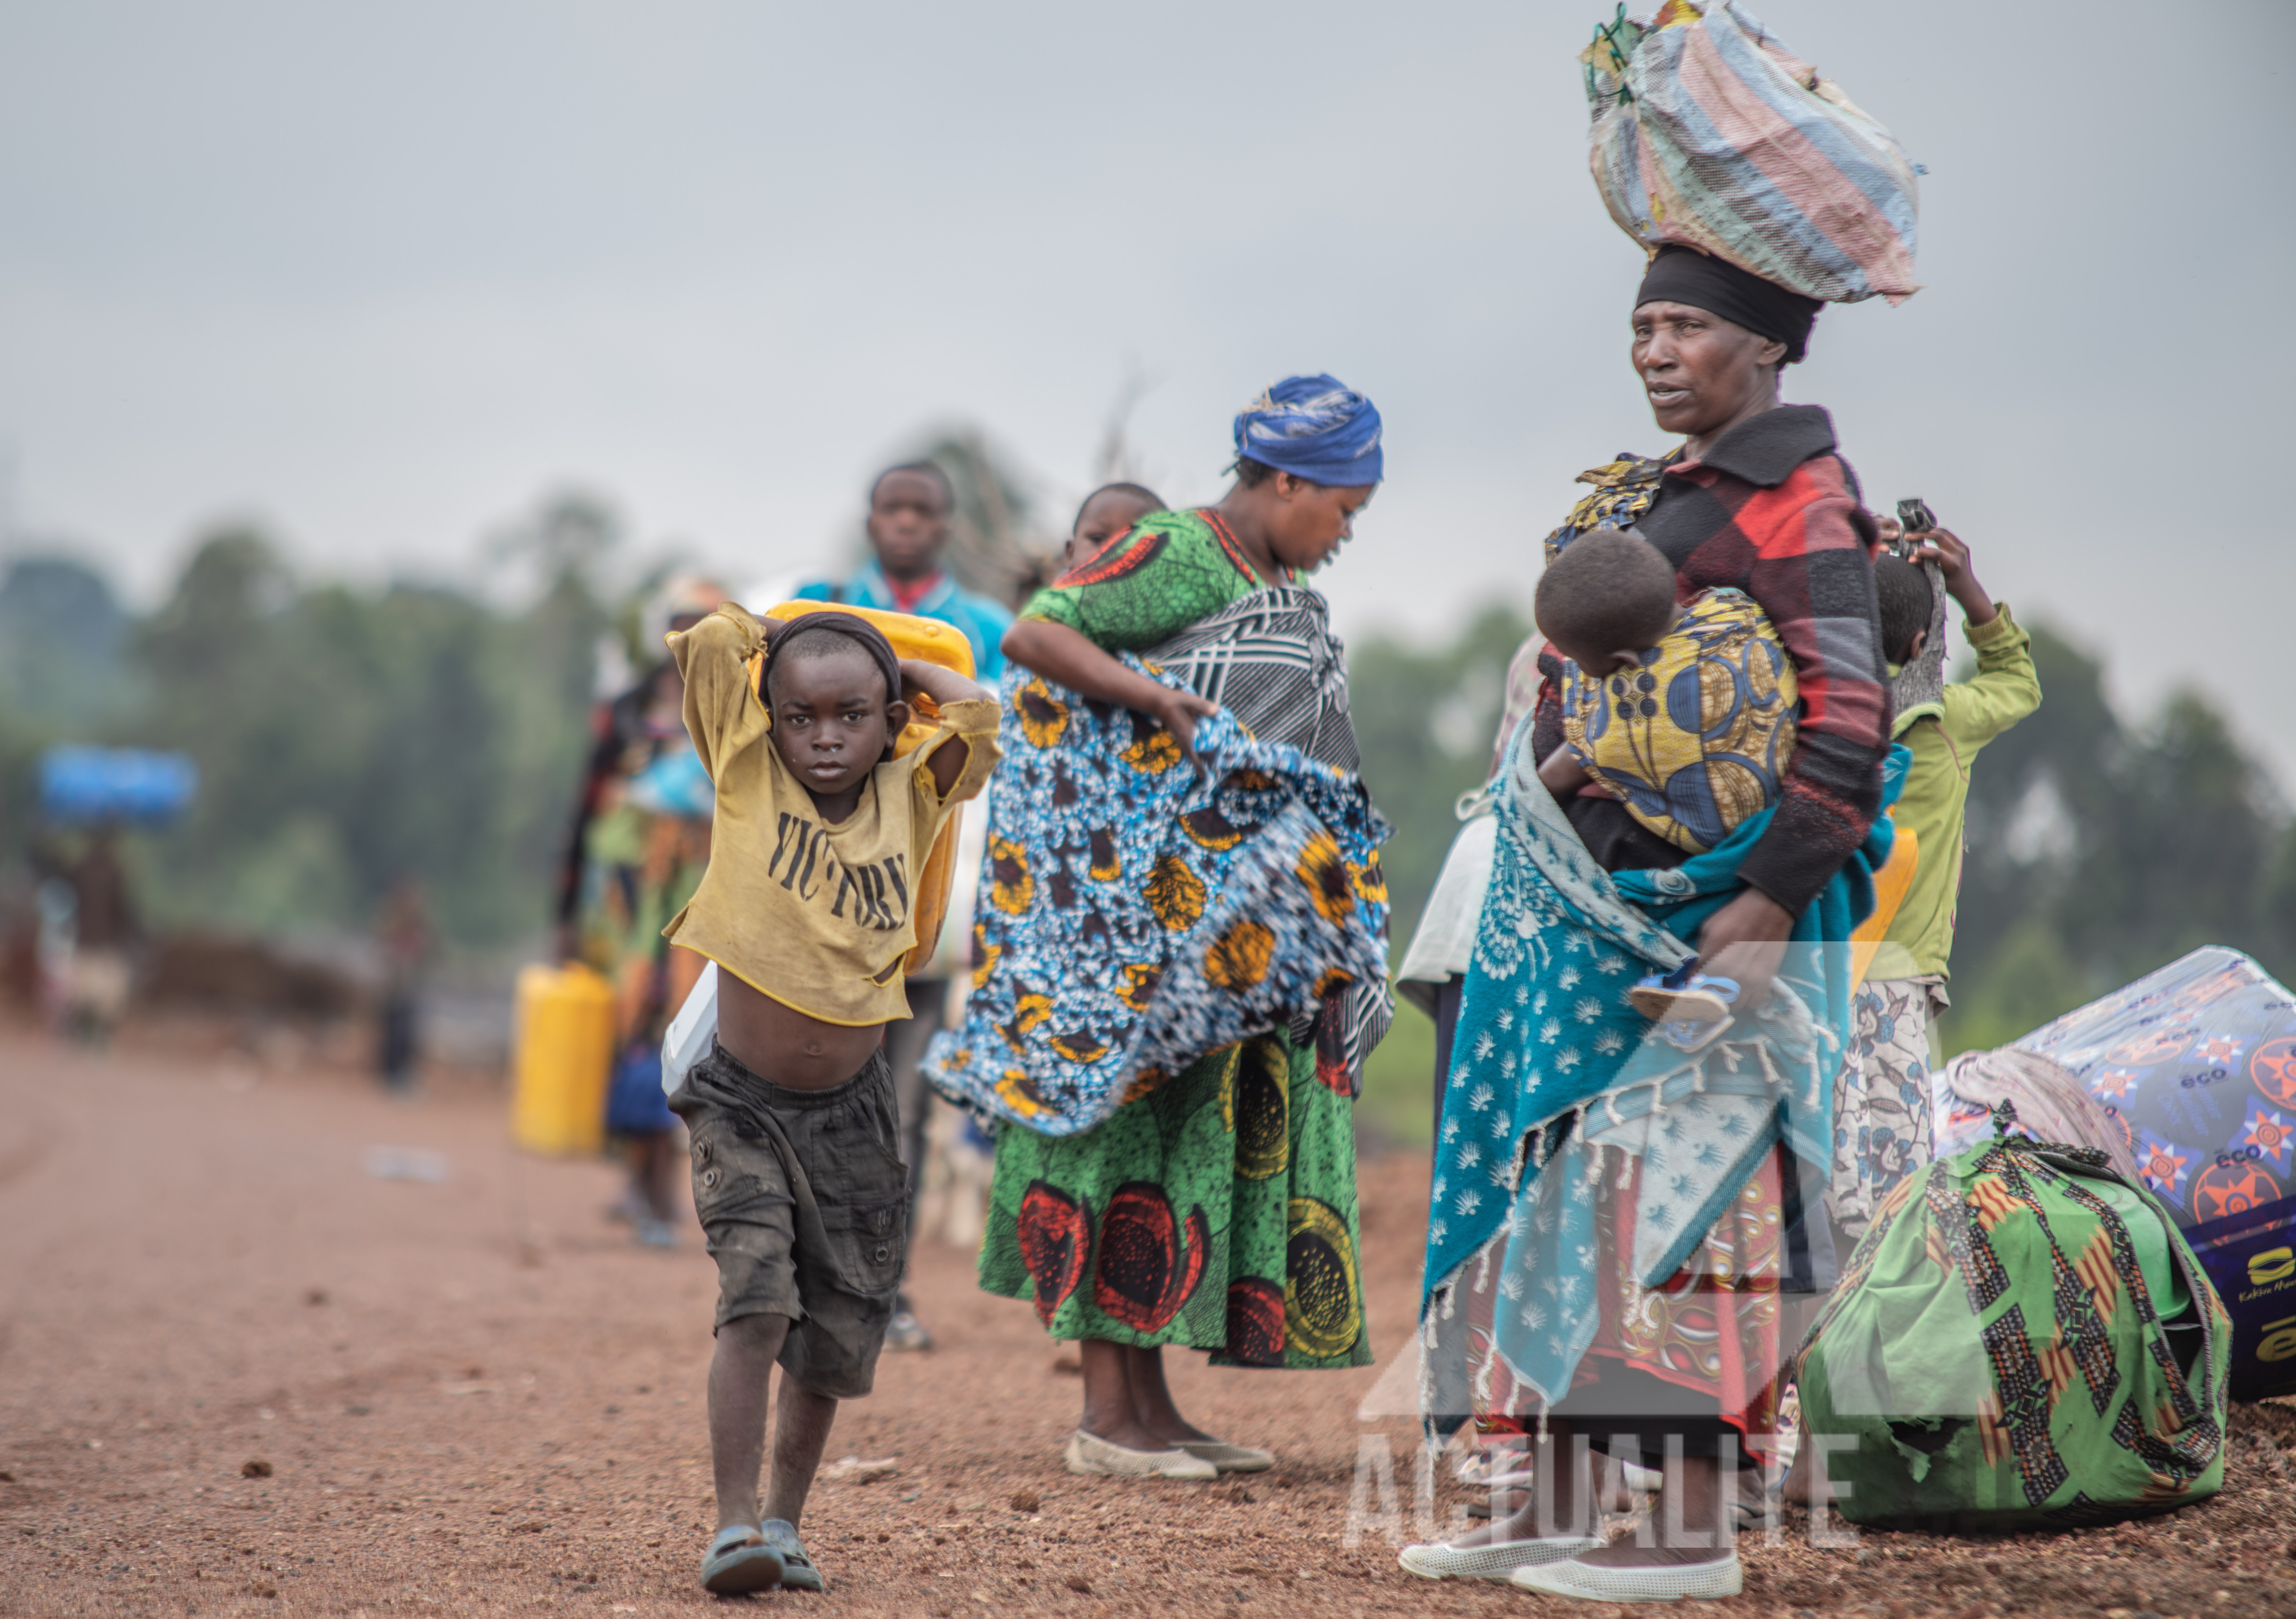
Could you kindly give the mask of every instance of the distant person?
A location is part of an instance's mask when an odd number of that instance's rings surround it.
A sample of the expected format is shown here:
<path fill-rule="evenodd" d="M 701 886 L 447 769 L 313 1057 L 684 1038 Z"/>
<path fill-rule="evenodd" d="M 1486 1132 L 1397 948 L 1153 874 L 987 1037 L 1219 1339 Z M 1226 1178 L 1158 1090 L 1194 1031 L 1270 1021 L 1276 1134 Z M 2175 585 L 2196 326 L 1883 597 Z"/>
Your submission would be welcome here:
<path fill-rule="evenodd" d="M 711 858 L 693 901 L 668 927 L 668 939 L 718 964 L 718 1042 L 670 1100 L 691 1131 L 694 1203 L 721 1278 L 709 1401 L 718 1525 L 701 1565 L 704 1589 L 724 1595 L 780 1587 L 821 1590 L 824 1582 L 799 1537 L 798 1523 L 840 1400 L 868 1394 L 901 1279 L 907 1239 L 907 1184 L 884 1031 L 910 1014 L 901 968 L 918 941 L 910 900 L 939 832 L 958 803 L 979 793 L 998 758 L 999 706 L 986 687 L 925 662 L 898 659 L 882 633 L 859 616 L 831 610 L 766 625 L 728 604 L 670 642 L 685 686 L 685 722 L 716 794 Z M 770 1483 L 761 1517 L 758 1498 L 768 1374 L 777 1360 L 783 1370 Z M 897 761 L 891 748 L 912 715 L 910 691 L 929 696 L 941 715 L 937 732 Z M 762 650 L 768 656 L 756 681 L 747 666 Z"/>
<path fill-rule="evenodd" d="M 580 954 L 578 920 L 586 891 L 585 867 L 590 823 L 612 797 L 611 787 L 644 769 L 667 745 L 685 745 L 677 695 L 672 693 L 666 706 L 661 699 L 670 666 L 666 658 L 649 662 L 624 691 L 593 708 L 592 750 L 562 854 L 554 914 L 556 955 L 563 962 Z M 659 649 L 660 635 L 690 628 L 726 598 L 724 589 L 713 581 L 695 575 L 672 579 L 647 614 L 645 645 Z"/>
<path fill-rule="evenodd" d="M 1914 762 L 1891 817 L 1918 840 L 1915 875 L 1855 997 L 1855 1050 L 1841 1077 L 1835 1108 L 1835 1158 L 1825 1203 L 1844 1255 L 1868 1230 L 1876 1206 L 1900 1181 L 1932 1158 L 1931 1082 L 1935 1020 L 1946 1005 L 1971 772 L 1980 750 L 2037 708 L 2042 698 L 2027 634 L 1986 591 L 1974 574 L 1967 544 L 1946 530 L 1905 536 L 1914 556 L 1882 553 L 1874 567 L 1884 651 L 1894 676 L 1911 665 L 1942 666 L 1941 613 L 1925 563 L 1936 564 L 1948 594 L 1964 612 L 1964 632 L 1978 661 L 1974 678 L 1941 686 L 1935 699 L 1906 703 L 1902 689 L 1892 735 L 1912 751 Z M 1896 525 L 1884 519 L 1884 537 L 1896 538 Z"/>
<path fill-rule="evenodd" d="M 380 1008 L 377 1069 L 387 1089 L 398 1096 L 410 1094 L 415 1085 L 420 1059 L 420 998 L 422 971 L 432 949 L 432 935 L 422 884 L 414 876 L 404 876 L 395 883 L 385 901 L 377 930 L 384 967 L 384 981 Z"/>
<path fill-rule="evenodd" d="M 118 857 L 116 831 L 106 825 L 92 830 L 85 847 L 66 875 L 74 901 L 73 947 L 64 991 L 65 1028 L 84 1043 L 100 1045 L 107 1042 L 124 1015 L 133 981 L 133 952 L 143 936 L 127 877 Z"/>
<path fill-rule="evenodd" d="M 675 1192 L 678 1123 L 663 1099 L 661 1043 L 666 1028 L 700 975 L 702 958 L 668 946 L 661 929 L 692 898 L 709 859 L 713 797 L 709 778 L 682 732 L 631 778 L 612 785 L 587 834 L 579 932 L 580 957 L 607 978 L 613 990 L 617 1050 L 605 1103 L 605 1129 L 629 1172 L 627 1190 L 609 1215 L 628 1220 L 641 1246 L 674 1247 L 680 1214 Z M 655 704 L 680 714 L 684 688 L 675 666 L 665 666 L 656 682 Z"/>
<path fill-rule="evenodd" d="M 991 687 L 1002 677 L 1004 659 L 999 642 L 1014 617 L 1001 602 L 961 587 L 942 563 L 954 513 L 954 490 L 945 472 L 929 461 L 895 465 L 879 475 L 870 490 L 867 530 L 873 558 L 842 583 L 818 581 L 800 587 L 797 598 L 900 612 L 949 624 L 964 634 L 972 649 L 978 677 Z"/>

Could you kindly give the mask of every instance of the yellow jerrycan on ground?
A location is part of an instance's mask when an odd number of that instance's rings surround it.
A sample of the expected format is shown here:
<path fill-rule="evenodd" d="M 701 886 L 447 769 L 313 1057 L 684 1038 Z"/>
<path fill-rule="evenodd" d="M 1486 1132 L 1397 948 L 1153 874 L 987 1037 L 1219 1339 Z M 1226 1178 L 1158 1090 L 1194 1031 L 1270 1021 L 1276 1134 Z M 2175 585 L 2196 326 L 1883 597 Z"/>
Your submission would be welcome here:
<path fill-rule="evenodd" d="M 950 625 L 910 615 L 829 601 L 801 600 L 777 604 L 759 616 L 788 622 L 823 610 L 849 613 L 871 624 L 885 634 L 898 658 L 931 662 L 972 679 L 977 672 L 970 643 L 962 631 Z M 917 944 L 905 962 L 904 971 L 914 974 L 931 961 L 946 918 L 954 879 L 954 860 L 962 809 L 952 813 L 939 835 L 914 888 L 914 919 Z M 897 757 L 914 750 L 931 735 L 938 717 L 928 701 L 894 744 Z M 754 681 L 761 671 L 762 653 L 750 675 Z"/>
<path fill-rule="evenodd" d="M 517 981 L 512 1127 L 514 1143 L 528 1150 L 552 1156 L 594 1156 L 603 1147 L 605 1100 L 615 1044 L 615 997 L 606 979 L 587 966 L 575 962 L 562 967 L 532 963 L 522 969 Z"/>

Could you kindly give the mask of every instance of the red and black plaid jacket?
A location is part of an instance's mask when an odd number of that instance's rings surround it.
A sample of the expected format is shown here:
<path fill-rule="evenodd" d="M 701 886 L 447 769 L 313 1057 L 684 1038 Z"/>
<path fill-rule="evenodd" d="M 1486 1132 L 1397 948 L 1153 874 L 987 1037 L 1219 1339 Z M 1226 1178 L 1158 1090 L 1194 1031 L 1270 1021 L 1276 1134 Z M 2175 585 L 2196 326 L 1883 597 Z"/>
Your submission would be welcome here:
<path fill-rule="evenodd" d="M 1724 433 L 1702 461 L 1669 464 L 1655 500 L 1634 527 L 1675 565 L 1678 600 L 1724 585 L 1743 591 L 1769 616 L 1796 667 L 1802 715 L 1775 817 L 1741 867 L 1744 880 L 1799 915 L 1864 839 L 1880 807 L 1882 765 L 1890 744 L 1890 702 L 1882 653 L 1870 554 L 1877 537 L 1850 466 L 1837 454 L 1830 415 L 1818 406 L 1790 405 L 1765 413 Z M 1561 738 L 1558 659 L 1543 652 L 1535 744 L 1544 753 Z"/>

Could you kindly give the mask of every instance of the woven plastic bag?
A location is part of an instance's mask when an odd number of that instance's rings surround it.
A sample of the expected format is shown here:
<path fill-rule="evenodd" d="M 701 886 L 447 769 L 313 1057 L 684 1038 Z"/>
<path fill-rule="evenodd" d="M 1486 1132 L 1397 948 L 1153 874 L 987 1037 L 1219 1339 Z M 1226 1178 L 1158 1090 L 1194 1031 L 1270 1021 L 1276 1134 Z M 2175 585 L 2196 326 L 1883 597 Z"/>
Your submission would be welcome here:
<path fill-rule="evenodd" d="M 2230 1335 L 2221 1299 L 2158 1198 L 2111 1166 L 2104 1153 L 2012 1135 L 2013 1109 L 1997 1111 L 1997 1135 L 1905 1179 L 1883 1203 L 1802 1348 L 1799 1385 L 1808 1433 L 1824 1446 L 1844 1517 L 1869 1525 L 1971 1531 L 2074 1525 L 2152 1514 L 2206 1499 L 2223 1485 Z"/>
<path fill-rule="evenodd" d="M 2207 945 L 2034 1031 L 2000 1052 L 1964 1055 L 1937 1077 L 1933 1115 L 1941 1154 L 1956 1150 L 1982 1131 L 1987 1074 L 2005 1060 L 2061 1064 L 2129 1155 L 2145 1185 L 2168 1207 L 2218 1288 L 2233 1318 L 2233 1394 L 2242 1401 L 2296 1393 L 2296 994 L 2236 950 Z"/>
<path fill-rule="evenodd" d="M 1698 249 L 1807 297 L 1851 303 L 1879 295 L 1896 304 L 1915 291 L 1916 171 L 1889 132 L 1783 46 L 1732 0 L 1701 7 L 1688 0 L 1669 0 L 1648 24 L 1619 13 L 1582 55 L 1592 112 L 1591 161 L 1595 180 L 1615 223 L 1651 251 L 1671 242 Z"/>

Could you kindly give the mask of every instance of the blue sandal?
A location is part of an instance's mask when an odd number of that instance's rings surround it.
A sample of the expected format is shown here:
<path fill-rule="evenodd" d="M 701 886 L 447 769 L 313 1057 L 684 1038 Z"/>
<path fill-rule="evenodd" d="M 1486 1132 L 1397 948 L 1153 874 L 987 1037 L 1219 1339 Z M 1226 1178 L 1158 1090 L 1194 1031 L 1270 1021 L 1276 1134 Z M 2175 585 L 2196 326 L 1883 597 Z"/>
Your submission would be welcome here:
<path fill-rule="evenodd" d="M 1652 974 L 1641 978 L 1628 992 L 1628 998 L 1636 1011 L 1658 1024 L 1657 1033 L 1684 1052 L 1694 1052 L 1718 1037 L 1734 1023 L 1732 1011 L 1742 987 L 1733 979 L 1697 972 L 1698 959 L 1693 957 L 1668 974 Z"/>
<path fill-rule="evenodd" d="M 784 1520 L 766 1520 L 759 1531 L 766 1545 L 777 1552 L 783 1567 L 780 1582 L 782 1589 L 825 1592 L 825 1582 L 804 1548 L 794 1526 Z"/>
<path fill-rule="evenodd" d="M 701 1582 L 706 1591 L 723 1596 L 746 1594 L 779 1588 L 784 1578 L 783 1558 L 771 1542 L 760 1538 L 760 1531 L 735 1525 L 719 1530 L 711 1541 L 701 1566 Z"/>

